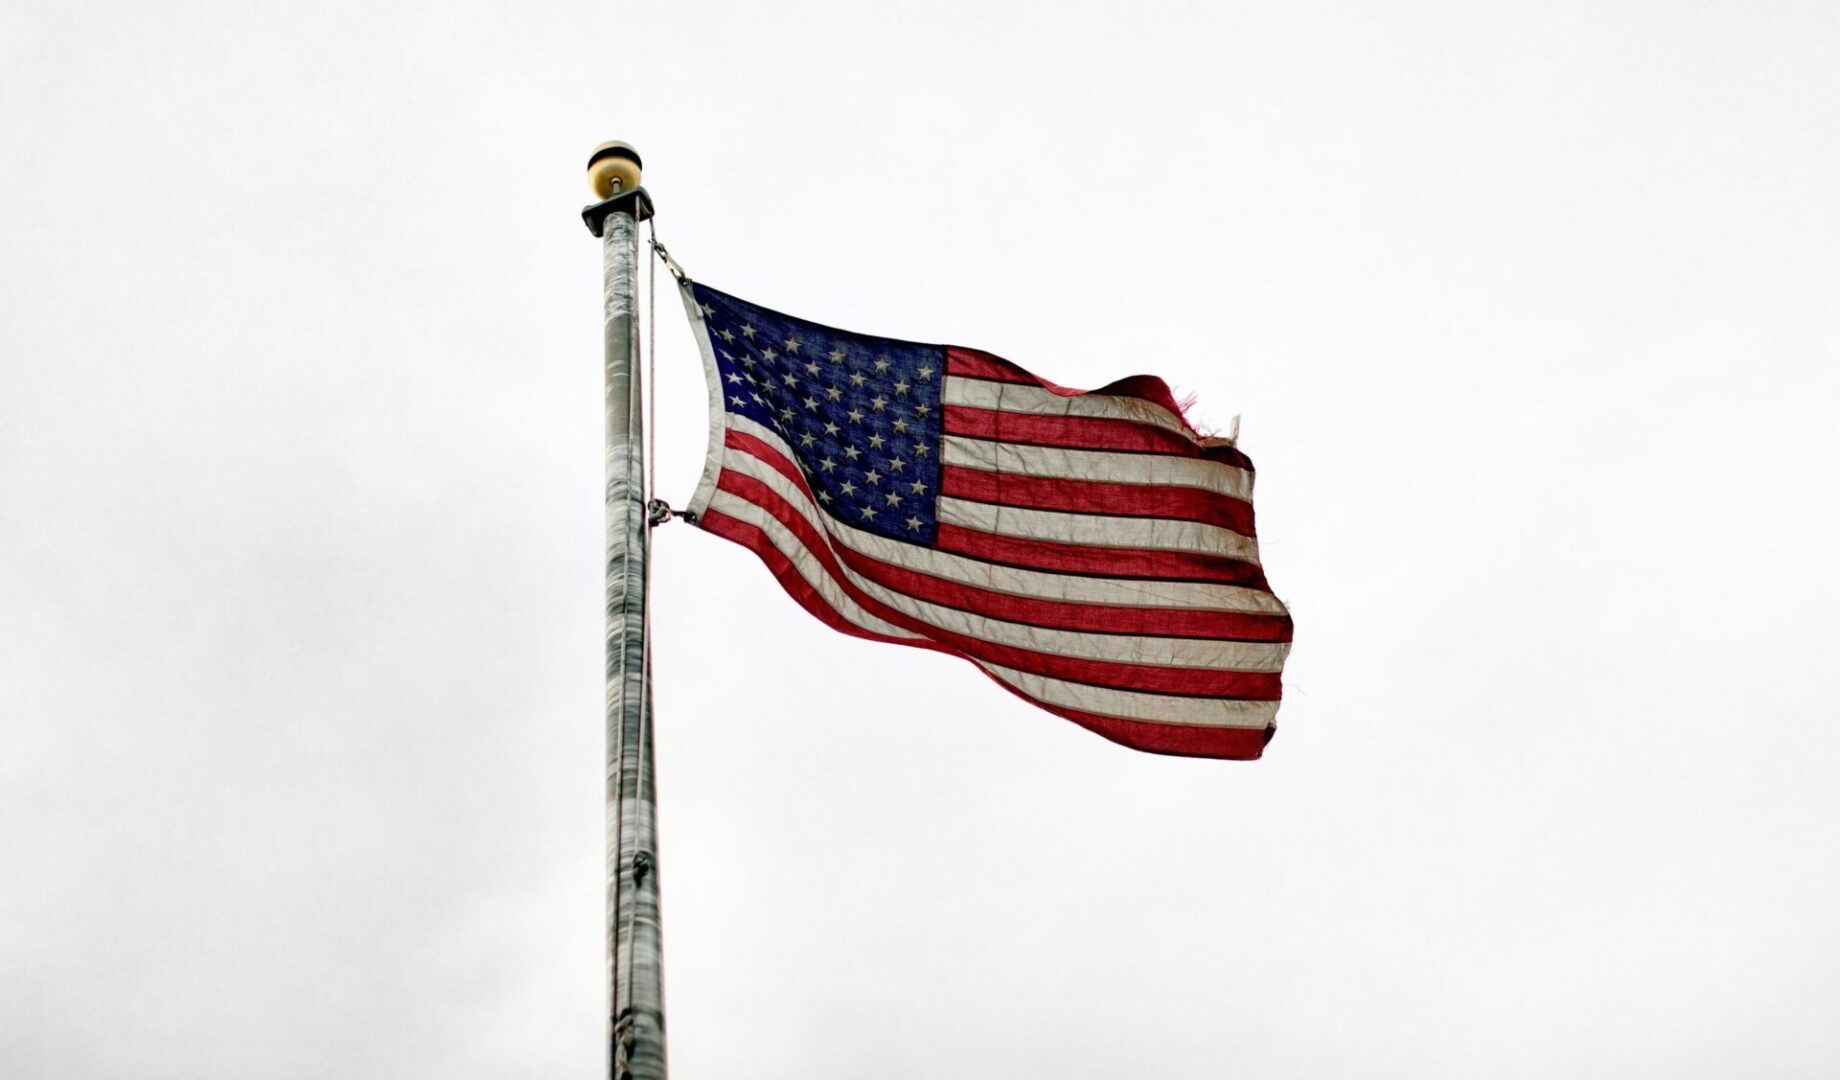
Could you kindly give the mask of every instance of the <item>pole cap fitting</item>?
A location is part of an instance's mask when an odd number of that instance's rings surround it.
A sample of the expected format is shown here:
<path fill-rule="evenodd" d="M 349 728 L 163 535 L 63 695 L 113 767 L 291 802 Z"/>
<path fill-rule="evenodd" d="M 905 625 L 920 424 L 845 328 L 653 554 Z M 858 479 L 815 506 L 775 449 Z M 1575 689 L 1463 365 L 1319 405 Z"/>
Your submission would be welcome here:
<path fill-rule="evenodd" d="M 619 141 L 607 141 L 596 147 L 590 157 L 587 168 L 589 187 L 597 199 L 606 200 L 619 193 L 631 191 L 639 186 L 641 175 L 641 159 L 636 150 L 627 143 Z"/>

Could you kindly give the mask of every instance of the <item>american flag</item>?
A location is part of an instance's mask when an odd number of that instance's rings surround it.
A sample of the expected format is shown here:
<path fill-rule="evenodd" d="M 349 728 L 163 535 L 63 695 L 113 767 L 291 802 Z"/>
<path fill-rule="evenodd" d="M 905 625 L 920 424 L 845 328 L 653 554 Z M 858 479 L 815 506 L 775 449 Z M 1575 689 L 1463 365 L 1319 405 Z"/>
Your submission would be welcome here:
<path fill-rule="evenodd" d="M 711 379 L 712 435 L 708 465 L 688 511 L 700 527 L 755 551 L 796 601 L 828 625 L 854 636 L 942 651 L 968 659 L 1012 693 L 1107 738 L 1142 751 L 1235 759 L 1259 758 L 1273 730 L 1293 621 L 1265 580 L 1254 535 L 1251 462 L 1229 441 L 1197 434 L 1161 379 L 1137 375 L 1086 394 L 1054 386 L 989 353 L 843 332 L 784 315 L 692 282 L 683 291 Z"/>

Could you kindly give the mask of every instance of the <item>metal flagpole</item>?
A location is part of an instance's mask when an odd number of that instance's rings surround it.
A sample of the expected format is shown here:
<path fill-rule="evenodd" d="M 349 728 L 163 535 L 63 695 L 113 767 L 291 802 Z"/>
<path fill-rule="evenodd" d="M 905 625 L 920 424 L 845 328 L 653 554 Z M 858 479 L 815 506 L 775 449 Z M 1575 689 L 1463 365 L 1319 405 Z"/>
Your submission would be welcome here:
<path fill-rule="evenodd" d="M 604 295 L 606 458 L 606 802 L 608 895 L 609 1065 L 612 1080 L 662 1080 L 666 1077 L 651 725 L 651 700 L 646 632 L 648 530 L 644 474 L 641 375 L 634 361 L 637 339 L 636 301 L 637 224 L 652 215 L 651 199 L 640 185 L 641 163 L 636 150 L 624 143 L 610 141 L 594 149 L 588 167 L 590 187 L 600 201 L 584 209 L 583 218 L 603 244 Z"/>

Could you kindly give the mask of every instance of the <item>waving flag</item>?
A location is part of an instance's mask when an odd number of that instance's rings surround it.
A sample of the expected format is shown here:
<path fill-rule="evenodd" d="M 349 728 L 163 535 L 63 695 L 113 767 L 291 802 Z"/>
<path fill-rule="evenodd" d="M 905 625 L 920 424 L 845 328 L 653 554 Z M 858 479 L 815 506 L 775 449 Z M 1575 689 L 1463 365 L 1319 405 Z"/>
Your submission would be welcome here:
<path fill-rule="evenodd" d="M 795 319 L 691 282 L 683 290 L 710 378 L 713 423 L 709 460 L 690 509 L 700 527 L 755 551 L 794 599 L 825 623 L 856 636 L 964 656 L 1013 693 L 1109 739 L 1144 751 L 1220 758 L 1257 759 L 1273 731 L 1293 623 L 1266 583 L 1254 535 L 1251 462 L 1228 440 L 1203 437 L 1191 428 L 1162 380 L 1139 375 L 1086 394 L 1054 386 L 986 352 L 854 334 Z"/>

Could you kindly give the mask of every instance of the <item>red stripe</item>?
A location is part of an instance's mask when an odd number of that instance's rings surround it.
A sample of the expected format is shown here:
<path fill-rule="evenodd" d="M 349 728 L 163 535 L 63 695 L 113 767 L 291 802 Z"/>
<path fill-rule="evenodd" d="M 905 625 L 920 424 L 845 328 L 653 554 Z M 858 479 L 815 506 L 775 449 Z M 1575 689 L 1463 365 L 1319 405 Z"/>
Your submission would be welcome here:
<path fill-rule="evenodd" d="M 941 494 L 988 503 L 1064 512 L 1194 521 L 1223 527 L 1244 536 L 1255 537 L 1252 504 L 1203 489 L 1024 476 L 1012 473 L 996 473 L 956 466 L 944 466 L 941 478 Z"/>
<path fill-rule="evenodd" d="M 1026 701 L 1124 746 L 1155 753 L 1239 760 L 1257 760 L 1276 728 L 1261 729 L 1221 728 L 1166 724 L 1096 715 L 1044 704 L 984 671 L 995 683 Z M 699 518 L 699 526 L 755 552 L 794 599 L 825 624 L 845 634 L 869 640 L 890 642 L 949 653 L 954 651 L 933 643 L 892 638 L 866 631 L 841 616 L 807 584 L 787 557 L 778 550 L 762 530 L 712 509 Z"/>
<path fill-rule="evenodd" d="M 1089 714 L 1035 702 L 1038 707 L 1069 720 L 1111 741 L 1136 750 L 1168 755 L 1249 761 L 1258 759 L 1275 733 L 1275 724 L 1262 729 L 1210 727 L 1153 723 Z M 998 684 L 1014 693 L 1014 689 L 998 680 Z"/>
<path fill-rule="evenodd" d="M 718 479 L 717 487 L 761 507 L 788 528 L 846 593 L 869 613 L 905 630 L 921 634 L 959 654 L 1022 671 L 1069 681 L 1136 691 L 1215 698 L 1278 700 L 1282 688 L 1277 674 L 1166 667 L 1061 656 L 994 643 L 932 625 L 897 610 L 868 595 L 845 574 L 828 542 L 801 512 L 758 479 L 725 469 Z M 801 576 L 800 582 L 808 591 L 810 587 Z"/>
<path fill-rule="evenodd" d="M 1054 416 L 1010 412 L 959 405 L 946 405 L 944 412 L 944 430 L 950 434 L 1035 445 L 1120 452 L 1142 452 L 1208 459 L 1252 471 L 1253 465 L 1247 456 L 1232 446 L 1204 446 L 1168 429 L 1122 419 L 1094 417 Z"/>
<path fill-rule="evenodd" d="M 942 606 L 986 614 L 1006 621 L 1049 628 L 1130 635 L 1177 637 L 1237 641 L 1286 642 L 1293 637 L 1289 615 L 1268 615 L 1212 610 L 1118 606 L 1041 599 L 991 591 L 886 563 L 838 545 L 836 551 L 842 561 L 858 574 L 885 587 Z"/>
<path fill-rule="evenodd" d="M 818 500 L 799 469 L 779 450 L 771 444 L 752 435 L 731 428 L 726 430 L 725 446 L 743 451 L 767 464 L 797 485 L 815 504 Z"/>
<path fill-rule="evenodd" d="M 863 628 L 843 617 L 800 575 L 789 559 L 775 547 L 762 529 L 710 508 L 696 520 L 699 527 L 754 551 L 769 568 L 784 589 L 806 610 L 835 630 L 868 640 L 913 646 L 944 652 L 952 651 L 943 646 L 928 642 L 919 642 L 878 634 Z"/>
<path fill-rule="evenodd" d="M 1000 536 L 940 523 L 935 545 L 938 549 L 986 561 L 1034 569 L 1096 576 L 1224 582 L 1270 591 L 1260 567 L 1219 556 L 1191 553 L 1087 546 Z M 769 444 L 753 436 L 729 428 L 726 434 L 727 445 L 759 457 L 798 485 L 811 499 L 817 500 L 795 466 Z"/>
<path fill-rule="evenodd" d="M 949 346 L 946 348 L 947 374 L 1040 386 L 1062 396 L 1080 396 L 1084 394 L 1135 397 L 1163 407 L 1200 439 L 1187 420 L 1184 407 L 1174 397 L 1167 384 L 1161 378 L 1144 375 L 1130 376 L 1090 391 L 1082 391 L 1057 385 L 1032 374 L 1016 364 L 982 351 Z"/>
<path fill-rule="evenodd" d="M 1291 641 L 1291 617 L 1200 610 L 1092 605 L 1020 597 L 971 587 L 882 562 L 837 544 L 836 550 L 851 567 L 885 586 L 929 601 L 1034 625 L 1103 632 L 1259 641 Z M 796 485 L 815 504 L 816 497 L 797 468 L 776 448 L 759 438 L 730 429 L 726 434 L 726 445 L 760 459 Z M 947 475 L 958 470 L 948 466 Z M 1096 570 L 1097 576 L 1112 576 Z"/>
<path fill-rule="evenodd" d="M 956 347 L 946 347 L 946 374 L 1047 387 L 1059 393 L 1074 394 L 1079 392 L 1049 385 L 1014 364 L 988 353 Z"/>
<path fill-rule="evenodd" d="M 935 545 L 937 549 L 1001 564 L 1048 571 L 1107 577 L 1216 582 L 1240 585 L 1270 591 L 1259 566 L 1223 557 L 1195 553 L 1088 546 L 994 535 L 941 523 Z"/>

